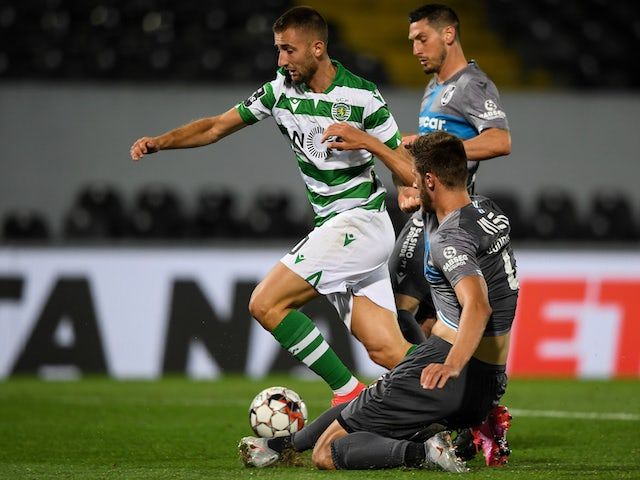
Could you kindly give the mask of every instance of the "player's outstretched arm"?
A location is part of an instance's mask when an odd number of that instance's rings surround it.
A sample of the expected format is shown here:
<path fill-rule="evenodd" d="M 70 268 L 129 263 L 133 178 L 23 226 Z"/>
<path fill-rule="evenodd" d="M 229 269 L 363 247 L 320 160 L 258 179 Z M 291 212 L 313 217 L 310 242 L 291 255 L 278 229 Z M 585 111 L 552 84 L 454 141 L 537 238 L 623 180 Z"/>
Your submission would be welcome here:
<path fill-rule="evenodd" d="M 406 185 L 413 185 L 414 180 L 413 173 L 413 159 L 405 148 L 401 145 L 394 150 L 390 148 L 373 136 L 346 123 L 340 122 L 329 126 L 325 131 L 322 138 L 322 142 L 327 142 L 327 148 L 341 150 L 366 150 L 381 160 L 387 167 L 394 174 Z M 337 137 L 332 142 L 331 137 Z"/>
<path fill-rule="evenodd" d="M 143 137 L 135 141 L 130 150 L 131 158 L 135 161 L 139 160 L 145 155 L 169 149 L 193 148 L 211 144 L 243 128 L 246 124 L 242 119 L 236 108 L 232 108 L 226 112 L 217 116 L 199 119 L 155 137 Z"/>
<path fill-rule="evenodd" d="M 456 378 L 467 363 L 480 344 L 486 325 L 492 312 L 488 297 L 488 290 L 484 277 L 477 275 L 468 275 L 461 279 L 454 288 L 458 301 L 462 308 L 458 330 L 452 347 L 444 363 L 440 364 L 435 363 L 427 365 L 422 372 L 420 382 L 424 389 L 443 388 L 449 378 Z"/>

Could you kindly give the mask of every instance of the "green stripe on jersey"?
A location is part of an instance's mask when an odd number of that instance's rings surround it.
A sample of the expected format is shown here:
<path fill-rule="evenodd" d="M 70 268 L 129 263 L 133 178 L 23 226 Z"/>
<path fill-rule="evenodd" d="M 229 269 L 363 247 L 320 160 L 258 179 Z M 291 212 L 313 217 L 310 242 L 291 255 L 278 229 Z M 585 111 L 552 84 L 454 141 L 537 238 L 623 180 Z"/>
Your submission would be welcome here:
<path fill-rule="evenodd" d="M 264 107 L 270 110 L 275 106 L 276 100 L 274 95 L 273 86 L 269 83 L 264 84 L 265 92 L 260 98 L 260 100 Z"/>
<path fill-rule="evenodd" d="M 366 163 L 358 166 L 332 170 L 323 170 L 319 169 L 312 164 L 304 160 L 301 156 L 296 154 L 299 167 L 303 174 L 329 186 L 334 186 L 343 184 L 357 177 L 375 163 L 373 159 Z"/>
<path fill-rule="evenodd" d="M 280 97 L 274 107 L 287 110 L 296 115 L 307 115 L 319 117 L 333 118 L 332 113 L 332 109 L 335 103 L 323 100 L 319 100 L 317 103 L 312 99 L 289 97 L 283 94 Z M 350 113 L 349 118 L 343 121 L 359 122 L 358 123 L 362 122 L 364 107 L 358 106 L 350 105 Z"/>
<path fill-rule="evenodd" d="M 307 189 L 307 194 L 309 201 L 313 204 L 323 207 L 338 200 L 354 198 L 360 198 L 367 199 L 376 189 L 377 185 L 372 181 L 366 181 L 362 183 L 346 190 L 342 192 L 326 196 L 318 194 Z"/>
<path fill-rule="evenodd" d="M 251 125 L 259 121 L 250 110 L 242 103 L 241 103 L 236 106 L 236 108 L 242 119 L 247 125 Z"/>
<path fill-rule="evenodd" d="M 398 131 L 392 138 L 385 142 L 385 146 L 386 145 L 393 150 L 394 150 L 402 144 L 402 137 L 400 132 Z"/>
<path fill-rule="evenodd" d="M 381 194 L 375 197 L 367 203 L 355 208 L 362 208 L 366 210 L 385 211 L 385 205 L 386 191 L 382 191 Z M 318 227 L 325 223 L 332 218 L 342 212 L 334 212 L 330 214 L 323 217 L 318 215 L 315 216 L 314 221 L 314 226 Z"/>
<path fill-rule="evenodd" d="M 363 123 L 365 130 L 370 130 L 384 124 L 390 117 L 390 113 L 386 105 L 380 108 L 375 112 L 364 119 L 364 123 Z"/>

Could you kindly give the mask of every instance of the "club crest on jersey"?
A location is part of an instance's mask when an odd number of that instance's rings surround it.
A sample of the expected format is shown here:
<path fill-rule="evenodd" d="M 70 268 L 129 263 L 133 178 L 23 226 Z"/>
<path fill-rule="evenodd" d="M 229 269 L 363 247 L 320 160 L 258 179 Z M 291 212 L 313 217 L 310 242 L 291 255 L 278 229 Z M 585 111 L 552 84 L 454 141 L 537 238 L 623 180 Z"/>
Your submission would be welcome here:
<path fill-rule="evenodd" d="M 265 94 L 265 90 L 264 87 L 262 87 L 259 89 L 251 95 L 248 99 L 244 101 L 244 106 L 247 107 L 251 106 L 258 99 Z"/>
<path fill-rule="evenodd" d="M 452 98 L 456 87 L 455 85 L 449 85 L 444 91 L 441 97 L 441 98 L 440 102 L 442 106 L 444 106 L 448 104 Z"/>
<path fill-rule="evenodd" d="M 333 104 L 331 110 L 331 114 L 333 119 L 337 121 L 345 121 L 349 119 L 351 114 L 351 106 L 343 101 L 338 102 Z"/>

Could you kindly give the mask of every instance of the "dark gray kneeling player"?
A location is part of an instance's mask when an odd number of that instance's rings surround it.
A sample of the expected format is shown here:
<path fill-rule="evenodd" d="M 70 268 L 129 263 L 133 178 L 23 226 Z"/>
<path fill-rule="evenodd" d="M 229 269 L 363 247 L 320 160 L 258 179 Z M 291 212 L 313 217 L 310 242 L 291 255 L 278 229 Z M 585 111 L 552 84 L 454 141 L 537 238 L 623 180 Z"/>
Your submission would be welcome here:
<path fill-rule="evenodd" d="M 246 465 L 264 466 L 275 462 L 287 447 L 299 451 L 313 448 L 313 462 L 322 469 L 357 469 L 430 466 L 436 464 L 449 471 L 460 472 L 465 470 L 464 464 L 456 457 L 449 438 L 442 432 L 423 441 L 425 429 L 436 422 L 450 429 L 466 428 L 481 423 L 505 392 L 509 334 L 514 317 L 518 292 L 514 257 L 509 238 L 510 228 L 508 219 L 492 201 L 484 197 L 470 197 L 466 189 L 466 158 L 462 141 L 442 131 L 419 138 L 414 145 L 416 179 L 423 209 L 433 214 L 425 216 L 425 243 L 426 274 L 432 291 L 437 320 L 427 341 L 418 346 L 398 365 L 346 406 L 329 410 L 300 432 L 289 437 L 268 440 L 248 437 L 241 441 L 240 448 Z"/>

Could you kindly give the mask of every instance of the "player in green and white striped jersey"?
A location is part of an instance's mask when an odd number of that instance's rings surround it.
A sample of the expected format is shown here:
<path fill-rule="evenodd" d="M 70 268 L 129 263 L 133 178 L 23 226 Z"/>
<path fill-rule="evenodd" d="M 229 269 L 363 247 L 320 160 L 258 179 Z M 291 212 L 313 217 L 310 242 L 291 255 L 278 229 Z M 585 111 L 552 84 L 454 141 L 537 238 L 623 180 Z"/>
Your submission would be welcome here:
<path fill-rule="evenodd" d="M 327 24 L 319 13 L 308 7 L 295 7 L 281 16 L 273 26 L 279 69 L 274 80 L 266 83 L 246 100 L 220 115 L 195 121 L 156 137 L 141 137 L 131 148 L 132 159 L 139 160 L 143 155 L 165 149 L 197 147 L 213 143 L 234 132 L 269 116 L 273 117 L 280 130 L 289 140 L 314 211 L 316 228 L 279 262 L 253 292 L 249 307 L 251 313 L 275 338 L 280 344 L 322 377 L 334 391 L 334 404 L 350 400 L 364 388 L 335 354 L 311 320 L 296 309 L 319 295 L 325 295 L 332 302 L 351 331 L 364 345 L 373 361 L 390 369 L 405 356 L 411 345 L 405 341 L 398 327 L 387 264 L 394 242 L 394 232 L 385 207 L 385 189 L 375 173 L 373 156 L 365 150 L 327 149 L 323 136 L 325 129 L 336 122 L 343 122 L 368 133 L 393 150 L 401 147 L 401 138 L 397 125 L 375 85 L 353 74 L 327 55 Z M 385 163 L 394 173 L 411 181 L 411 159 L 408 154 L 395 156 Z"/>

